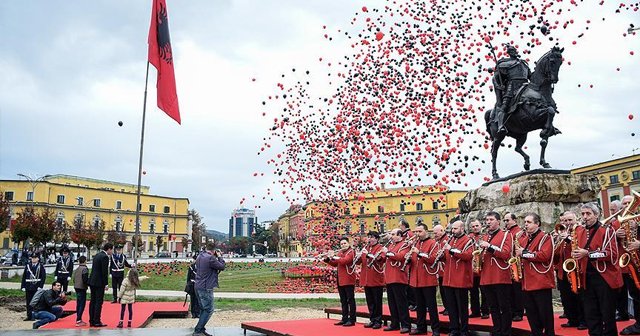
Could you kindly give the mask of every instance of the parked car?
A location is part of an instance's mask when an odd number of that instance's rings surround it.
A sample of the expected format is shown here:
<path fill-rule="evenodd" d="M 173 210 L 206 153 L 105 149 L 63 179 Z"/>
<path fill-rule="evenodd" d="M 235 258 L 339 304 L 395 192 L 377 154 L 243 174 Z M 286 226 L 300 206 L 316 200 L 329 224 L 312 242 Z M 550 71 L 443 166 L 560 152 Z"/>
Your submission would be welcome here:
<path fill-rule="evenodd" d="M 157 258 L 171 258 L 171 254 L 168 252 L 160 252 L 154 257 Z"/>
<path fill-rule="evenodd" d="M 253 257 L 255 258 L 260 258 L 258 259 L 263 258 L 264 258 L 264 255 L 260 254 L 254 254 Z"/>
<path fill-rule="evenodd" d="M 269 253 L 264 256 L 267 258 L 274 258 L 278 256 L 274 253 Z"/>
<path fill-rule="evenodd" d="M 13 253 L 16 252 L 18 253 L 18 265 L 22 265 L 21 259 L 22 255 L 22 251 L 20 250 L 11 250 L 1 257 L 0 256 L 0 261 L 3 266 L 9 266 L 13 263 L 12 262 Z"/>

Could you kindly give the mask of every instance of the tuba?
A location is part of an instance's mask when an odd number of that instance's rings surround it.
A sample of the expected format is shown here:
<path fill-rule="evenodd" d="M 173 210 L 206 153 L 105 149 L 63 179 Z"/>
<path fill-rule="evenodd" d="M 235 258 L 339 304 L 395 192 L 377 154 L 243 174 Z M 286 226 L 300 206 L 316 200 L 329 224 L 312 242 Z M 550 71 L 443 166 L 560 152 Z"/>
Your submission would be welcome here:
<path fill-rule="evenodd" d="M 568 258 L 563 262 L 562 269 L 566 272 L 569 282 L 571 286 L 571 291 L 576 295 L 581 287 L 581 283 L 579 275 L 579 268 L 577 260 L 573 258 Z M 578 239 L 577 235 L 576 228 L 574 227 L 571 234 L 572 238 L 571 245 L 572 252 L 579 248 L 578 243 Z"/>

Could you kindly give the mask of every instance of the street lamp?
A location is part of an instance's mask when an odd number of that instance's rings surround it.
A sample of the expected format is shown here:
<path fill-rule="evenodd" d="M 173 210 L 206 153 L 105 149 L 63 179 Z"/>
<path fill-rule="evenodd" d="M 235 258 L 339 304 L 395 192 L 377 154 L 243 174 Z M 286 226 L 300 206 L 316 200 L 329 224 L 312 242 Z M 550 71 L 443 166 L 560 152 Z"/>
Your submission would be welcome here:
<path fill-rule="evenodd" d="M 25 178 L 30 184 L 32 188 L 31 196 L 31 200 L 30 200 L 33 204 L 35 197 L 35 189 L 38 183 L 42 182 L 43 181 L 47 178 L 51 176 L 52 175 L 46 175 L 36 178 L 35 179 L 30 176 L 24 174 L 18 173 L 17 176 Z"/>

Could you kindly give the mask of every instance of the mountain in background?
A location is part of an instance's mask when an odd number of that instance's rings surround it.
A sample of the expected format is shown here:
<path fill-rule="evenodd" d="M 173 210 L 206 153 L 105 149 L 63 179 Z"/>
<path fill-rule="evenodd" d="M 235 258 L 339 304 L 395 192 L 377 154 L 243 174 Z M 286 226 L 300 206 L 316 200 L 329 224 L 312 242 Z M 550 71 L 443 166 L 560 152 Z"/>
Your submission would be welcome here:
<path fill-rule="evenodd" d="M 210 229 L 206 230 L 206 236 L 209 237 L 213 238 L 217 241 L 226 241 L 228 238 L 228 234 L 215 230 L 208 230 Z"/>

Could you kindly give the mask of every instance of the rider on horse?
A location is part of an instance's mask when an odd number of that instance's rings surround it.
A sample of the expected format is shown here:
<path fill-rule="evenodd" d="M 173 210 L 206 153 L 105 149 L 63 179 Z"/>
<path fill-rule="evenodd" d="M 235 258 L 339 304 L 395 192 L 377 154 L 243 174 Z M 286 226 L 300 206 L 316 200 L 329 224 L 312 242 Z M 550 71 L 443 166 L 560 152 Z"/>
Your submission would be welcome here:
<path fill-rule="evenodd" d="M 505 118 L 512 110 L 511 106 L 512 100 L 520 88 L 529 81 L 531 74 L 529 67 L 525 60 L 521 60 L 516 48 L 510 45 L 506 45 L 506 51 L 509 57 L 498 60 L 496 66 L 496 70 L 494 74 L 493 80 L 496 96 L 496 105 L 494 111 L 493 121 L 497 123 L 498 130 L 498 134 L 503 135 L 508 132 L 504 125 Z"/>

